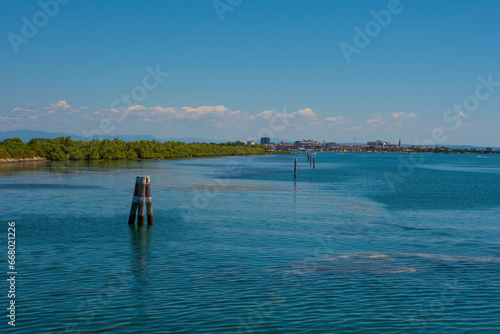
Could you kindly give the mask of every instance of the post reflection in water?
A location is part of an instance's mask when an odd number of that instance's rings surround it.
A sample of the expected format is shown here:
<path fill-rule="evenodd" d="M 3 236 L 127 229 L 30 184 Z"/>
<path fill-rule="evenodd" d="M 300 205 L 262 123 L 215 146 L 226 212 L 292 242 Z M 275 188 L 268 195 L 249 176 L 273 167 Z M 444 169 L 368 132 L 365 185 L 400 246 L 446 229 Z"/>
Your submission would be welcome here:
<path fill-rule="evenodd" d="M 293 208 L 295 214 L 296 212 L 296 199 L 297 185 L 295 180 L 294 182 L 293 203 Z"/>
<path fill-rule="evenodd" d="M 133 256 L 131 260 L 131 271 L 134 278 L 133 293 L 136 294 L 136 300 L 140 305 L 145 306 L 149 288 L 149 276 L 150 246 L 152 231 L 153 226 L 149 225 L 142 226 L 130 225 L 129 226 L 131 237 L 132 254 Z"/>

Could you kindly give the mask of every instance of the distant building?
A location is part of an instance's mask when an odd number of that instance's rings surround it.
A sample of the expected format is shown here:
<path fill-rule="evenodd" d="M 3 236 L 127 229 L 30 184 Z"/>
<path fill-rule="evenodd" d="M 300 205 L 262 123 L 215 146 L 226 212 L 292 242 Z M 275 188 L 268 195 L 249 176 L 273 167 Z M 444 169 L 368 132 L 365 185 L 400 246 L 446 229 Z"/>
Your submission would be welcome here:
<path fill-rule="evenodd" d="M 335 151 L 339 150 L 340 144 L 333 142 L 328 142 L 330 143 L 325 143 L 325 150 L 330 151 Z"/>
<path fill-rule="evenodd" d="M 383 147 L 390 146 L 391 144 L 391 143 L 383 141 L 378 140 L 376 141 L 367 142 L 367 145 L 370 146 L 379 146 Z"/>
<path fill-rule="evenodd" d="M 294 147 L 294 144 L 288 143 L 282 141 L 281 143 L 276 146 L 276 151 L 292 151 Z"/>
<path fill-rule="evenodd" d="M 295 142 L 294 144 L 294 148 L 297 149 L 301 150 L 308 149 L 312 149 L 321 145 L 322 146 L 319 142 L 308 139 L 310 140 L 300 140 Z"/>
<path fill-rule="evenodd" d="M 263 144 L 269 144 L 270 142 L 270 137 L 261 137 L 260 139 L 260 143 Z"/>
<path fill-rule="evenodd" d="M 247 145 L 252 146 L 254 146 L 258 144 L 253 140 L 250 141 L 249 142 L 248 140 Z"/>

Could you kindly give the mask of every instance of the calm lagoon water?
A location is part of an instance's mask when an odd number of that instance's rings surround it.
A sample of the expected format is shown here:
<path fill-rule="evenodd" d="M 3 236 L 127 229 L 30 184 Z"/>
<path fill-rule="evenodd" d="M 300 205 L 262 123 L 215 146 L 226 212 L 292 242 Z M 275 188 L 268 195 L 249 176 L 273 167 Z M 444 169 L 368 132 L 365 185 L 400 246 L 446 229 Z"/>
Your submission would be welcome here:
<path fill-rule="evenodd" d="M 5 245 L 8 221 L 16 221 L 17 280 L 16 285 L 16 333 L 446 333 L 500 333 L 500 156 L 373 154 L 324 154 L 316 154 L 316 169 L 312 169 L 304 155 L 212 158 L 168 161 L 67 162 L 0 165 L 0 191 L 2 195 L 2 232 Z M 154 227 L 130 228 L 127 223 L 136 175 L 151 175 L 155 223 Z M 293 161 L 299 160 L 297 182 L 293 181 Z M 8 327 L 5 315 L 2 331 Z"/>

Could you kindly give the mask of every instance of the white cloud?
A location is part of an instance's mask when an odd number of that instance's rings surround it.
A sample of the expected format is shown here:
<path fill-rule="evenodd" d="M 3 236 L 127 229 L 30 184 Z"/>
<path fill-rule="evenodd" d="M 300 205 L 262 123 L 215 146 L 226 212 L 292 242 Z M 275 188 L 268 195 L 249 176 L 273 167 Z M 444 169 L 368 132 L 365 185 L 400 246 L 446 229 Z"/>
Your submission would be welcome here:
<path fill-rule="evenodd" d="M 393 112 L 392 114 L 392 118 L 396 119 L 403 118 L 413 118 L 417 117 L 417 114 L 412 112 L 411 113 L 401 112 Z"/>
<path fill-rule="evenodd" d="M 56 103 L 50 103 L 50 104 L 46 106 L 42 106 L 42 109 L 48 110 L 48 111 L 45 115 L 49 115 L 54 114 L 55 111 L 65 111 L 66 114 L 73 114 L 80 111 L 84 110 L 88 107 L 87 106 L 83 106 L 76 108 L 69 104 L 68 104 L 66 100 L 61 100 Z"/>
<path fill-rule="evenodd" d="M 26 122 L 25 118 L 16 116 L 1 116 L 0 114 L 0 129 L 6 130 L 10 129 L 21 128 L 25 128 L 26 126 Z"/>
<path fill-rule="evenodd" d="M 51 103 L 47 106 L 43 106 L 42 108 L 44 109 L 57 110 L 67 110 L 72 108 L 72 106 L 68 104 L 66 100 L 60 100 L 59 102 L 55 103 Z"/>
<path fill-rule="evenodd" d="M 252 114 L 246 111 L 236 110 L 232 110 L 222 105 L 190 107 L 191 106 L 175 107 L 169 107 L 157 106 L 149 107 L 141 105 L 135 105 L 121 111 L 113 109 L 103 109 L 90 113 L 81 114 L 83 118 L 96 121 L 106 118 L 119 123 L 129 118 L 139 122 L 146 122 L 172 126 L 177 125 L 191 127 L 213 127 L 217 128 L 230 127 L 237 129 L 245 130 L 254 125 L 263 126 L 269 126 L 272 122 L 273 126 L 284 126 L 296 129 L 305 129 L 331 126 L 349 123 L 349 120 L 341 116 L 323 118 L 309 107 L 292 112 L 287 112 L 286 107 L 282 110 L 265 110 L 258 113 Z M 257 122 L 267 122 L 268 124 L 257 124 Z"/>
<path fill-rule="evenodd" d="M 65 113 L 68 114 L 73 114 L 84 110 L 87 109 L 87 106 L 82 106 L 77 109 L 73 109 Z"/>
<path fill-rule="evenodd" d="M 366 120 L 366 124 L 368 124 L 374 126 L 379 126 L 383 124 L 382 120 L 378 118 L 374 118 L 376 119 L 371 119 L 367 121 Z"/>
<path fill-rule="evenodd" d="M 147 109 L 143 106 L 141 105 L 134 105 L 136 106 L 131 106 L 127 109 L 130 111 L 139 111 Z"/>
<path fill-rule="evenodd" d="M 186 106 L 181 108 L 156 106 L 151 108 L 137 108 L 132 110 L 132 115 L 149 116 L 161 116 L 173 119 L 186 120 L 218 119 L 236 119 L 240 118 L 244 119 L 249 117 L 248 113 L 237 110 L 233 111 L 221 105 L 217 106 L 200 106 L 195 108 Z"/>
<path fill-rule="evenodd" d="M 31 113 L 35 112 L 34 110 L 25 108 L 19 108 L 18 107 L 14 108 L 11 112 L 12 113 L 23 112 L 27 112 Z"/>
<path fill-rule="evenodd" d="M 273 110 L 266 110 L 254 116 L 257 118 L 268 120 L 273 119 L 271 118 L 275 116 L 275 114 Z"/>
<path fill-rule="evenodd" d="M 391 120 L 396 119 L 402 119 L 413 118 L 417 117 L 417 113 L 394 112 L 388 115 L 383 115 L 379 113 L 375 113 L 371 116 L 374 117 L 365 122 L 368 126 L 389 129 L 396 127 L 401 127 L 405 124 L 399 123 L 394 124 Z"/>
<path fill-rule="evenodd" d="M 297 115 L 300 116 L 306 117 L 313 118 L 317 117 L 317 114 L 310 108 L 307 108 L 297 111 Z"/>
<path fill-rule="evenodd" d="M 330 122 L 330 124 L 338 125 L 343 124 L 345 124 L 351 122 L 347 119 L 341 116 L 337 116 L 339 117 L 327 117 L 326 116 L 325 121 Z"/>

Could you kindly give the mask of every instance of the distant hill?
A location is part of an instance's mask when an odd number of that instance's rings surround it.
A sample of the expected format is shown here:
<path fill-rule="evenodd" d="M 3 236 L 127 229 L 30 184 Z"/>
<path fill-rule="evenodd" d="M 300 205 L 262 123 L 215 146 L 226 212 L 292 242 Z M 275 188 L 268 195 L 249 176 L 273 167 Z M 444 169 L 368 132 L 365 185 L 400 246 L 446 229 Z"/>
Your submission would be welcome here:
<path fill-rule="evenodd" d="M 107 135 L 103 136 L 97 136 L 85 137 L 62 132 L 52 132 L 28 130 L 16 130 L 12 131 L 0 131 L 0 140 L 4 140 L 10 138 L 19 138 L 23 141 L 26 142 L 34 138 L 47 138 L 52 139 L 60 137 L 70 137 L 74 140 L 82 140 L 86 141 L 94 139 L 108 139 L 112 140 L 116 138 L 126 141 L 149 140 L 156 140 L 161 142 L 170 141 L 189 143 L 193 142 L 220 143 L 226 141 L 221 141 L 203 138 L 192 137 L 186 138 L 175 138 L 171 137 L 162 139 L 151 135 L 117 135 L 111 136 Z"/>
<path fill-rule="evenodd" d="M 47 138 L 52 139 L 60 137 L 65 137 L 70 136 L 76 140 L 81 140 L 75 136 L 66 133 L 60 132 L 53 133 L 44 131 L 24 130 L 15 130 L 13 131 L 4 131 L 0 132 L 0 140 L 4 140 L 10 138 L 19 138 L 25 142 L 33 138 Z"/>
<path fill-rule="evenodd" d="M 488 147 L 495 151 L 500 149 L 499 147 L 487 146 L 480 146 L 462 145 L 434 145 L 439 147 L 441 146 L 445 146 L 449 148 L 456 149 L 468 149 L 475 148 L 473 149 L 483 150 L 487 148 Z"/>

